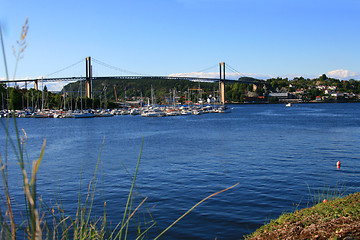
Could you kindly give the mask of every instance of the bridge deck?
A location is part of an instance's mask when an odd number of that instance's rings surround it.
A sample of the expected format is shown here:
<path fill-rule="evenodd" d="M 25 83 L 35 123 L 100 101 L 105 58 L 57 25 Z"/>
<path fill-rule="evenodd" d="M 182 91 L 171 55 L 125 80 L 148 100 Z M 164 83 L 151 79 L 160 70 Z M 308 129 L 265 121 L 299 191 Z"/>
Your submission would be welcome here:
<path fill-rule="evenodd" d="M 109 76 L 107 77 L 92 77 L 92 80 L 115 79 L 123 80 L 127 79 L 131 80 L 142 79 L 146 78 L 149 79 L 159 79 L 180 80 L 198 81 L 209 82 L 217 82 L 220 80 L 216 78 L 207 78 L 189 77 L 185 77 L 163 76 Z M 31 79 L 21 79 L 5 81 L 0 81 L 0 83 L 5 83 L 26 82 L 33 82 L 40 81 L 47 82 L 74 81 L 83 81 L 87 79 L 84 77 L 66 77 L 64 78 L 53 78 Z M 237 82 L 242 83 L 253 84 L 260 83 L 264 84 L 267 82 L 263 80 L 241 80 L 225 79 L 224 82 L 235 83 Z"/>

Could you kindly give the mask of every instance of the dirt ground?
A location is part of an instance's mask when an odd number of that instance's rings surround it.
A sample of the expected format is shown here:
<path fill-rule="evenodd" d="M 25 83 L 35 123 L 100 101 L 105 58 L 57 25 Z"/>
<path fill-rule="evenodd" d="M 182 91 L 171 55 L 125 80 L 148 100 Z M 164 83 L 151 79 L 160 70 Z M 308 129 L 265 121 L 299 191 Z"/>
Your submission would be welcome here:
<path fill-rule="evenodd" d="M 341 217 L 327 221 L 320 218 L 317 222 L 312 219 L 312 224 L 306 227 L 305 228 L 303 222 L 309 220 L 307 219 L 286 225 L 278 229 L 268 232 L 264 233 L 260 235 L 249 239 L 259 240 L 262 239 L 286 239 L 290 240 L 295 239 L 315 239 L 319 240 L 326 239 L 340 239 L 349 240 L 360 239 L 360 223 L 354 220 L 349 217 Z"/>

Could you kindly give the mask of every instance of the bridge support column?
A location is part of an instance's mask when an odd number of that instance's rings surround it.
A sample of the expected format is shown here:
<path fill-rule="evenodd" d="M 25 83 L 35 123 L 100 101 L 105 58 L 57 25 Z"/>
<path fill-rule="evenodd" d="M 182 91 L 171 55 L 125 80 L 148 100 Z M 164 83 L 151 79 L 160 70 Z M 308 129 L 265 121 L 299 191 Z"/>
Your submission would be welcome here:
<path fill-rule="evenodd" d="M 221 104 L 225 104 L 225 62 L 221 62 L 219 65 L 220 69 L 220 77 L 219 86 L 220 102 Z"/>
<path fill-rule="evenodd" d="M 34 89 L 37 90 L 38 90 L 38 80 L 35 80 L 34 83 Z"/>
<path fill-rule="evenodd" d="M 86 96 L 87 98 L 91 98 L 93 97 L 92 90 L 92 72 L 91 57 L 87 57 L 86 60 Z"/>
<path fill-rule="evenodd" d="M 255 84 L 253 84 L 253 92 L 255 92 L 258 88 L 259 87 Z"/>

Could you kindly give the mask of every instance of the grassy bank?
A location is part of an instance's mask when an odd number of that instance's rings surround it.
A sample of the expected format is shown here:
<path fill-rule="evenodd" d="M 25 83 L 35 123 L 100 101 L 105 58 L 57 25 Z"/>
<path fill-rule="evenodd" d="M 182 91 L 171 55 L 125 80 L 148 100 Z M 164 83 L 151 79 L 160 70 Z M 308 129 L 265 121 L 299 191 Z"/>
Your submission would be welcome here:
<path fill-rule="evenodd" d="M 245 239 L 329 239 L 360 239 L 360 193 L 356 193 L 348 196 L 320 203 L 312 207 L 281 215 L 278 219 L 274 220 L 267 224 L 261 227 L 252 234 L 245 237 Z"/>

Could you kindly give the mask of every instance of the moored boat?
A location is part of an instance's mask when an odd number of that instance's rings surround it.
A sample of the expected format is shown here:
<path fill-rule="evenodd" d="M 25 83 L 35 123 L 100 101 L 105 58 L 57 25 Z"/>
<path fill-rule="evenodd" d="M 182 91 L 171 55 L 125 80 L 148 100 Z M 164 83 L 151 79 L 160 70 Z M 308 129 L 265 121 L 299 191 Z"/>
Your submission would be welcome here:
<path fill-rule="evenodd" d="M 79 113 L 73 113 L 73 118 L 94 118 L 95 116 L 95 114 L 87 112 L 81 112 Z"/>
<path fill-rule="evenodd" d="M 216 109 L 217 114 L 218 113 L 230 113 L 231 111 L 231 109 L 224 105 L 219 107 Z"/>
<path fill-rule="evenodd" d="M 166 116 L 165 112 L 161 111 L 157 109 L 151 109 L 143 111 L 140 115 L 143 117 L 161 117 Z"/>

